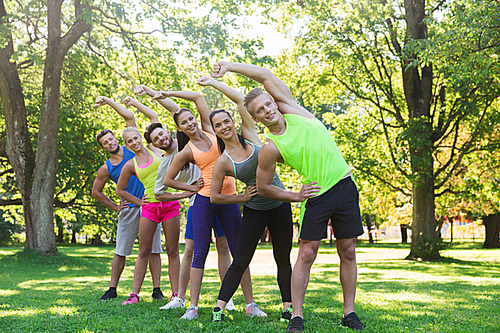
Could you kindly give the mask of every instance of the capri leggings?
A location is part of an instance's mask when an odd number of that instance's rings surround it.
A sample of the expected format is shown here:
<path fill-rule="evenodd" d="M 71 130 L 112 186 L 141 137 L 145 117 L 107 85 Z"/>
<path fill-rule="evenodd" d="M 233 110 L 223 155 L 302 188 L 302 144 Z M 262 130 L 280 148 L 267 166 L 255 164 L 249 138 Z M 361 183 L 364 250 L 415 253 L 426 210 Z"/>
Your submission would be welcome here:
<path fill-rule="evenodd" d="M 243 274 L 251 261 L 259 241 L 267 225 L 270 232 L 273 247 L 273 253 L 277 266 L 277 278 L 283 302 L 291 302 L 291 274 L 292 270 L 290 262 L 290 254 L 292 246 L 292 236 L 293 232 L 292 221 L 292 216 L 290 203 L 286 202 L 278 207 L 270 210 L 255 210 L 244 206 L 243 218 L 238 238 L 233 262 L 225 276 L 219 294 L 218 299 L 228 302 L 237 289 Z"/>
<path fill-rule="evenodd" d="M 192 262 L 191 267 L 203 269 L 209 251 L 211 238 L 211 231 L 214 226 L 216 217 L 218 217 L 225 235 L 232 255 L 234 256 L 238 234 L 241 223 L 241 212 L 238 204 L 212 204 L 209 197 L 197 194 L 193 206 L 192 216 L 193 234 L 194 245 Z"/>

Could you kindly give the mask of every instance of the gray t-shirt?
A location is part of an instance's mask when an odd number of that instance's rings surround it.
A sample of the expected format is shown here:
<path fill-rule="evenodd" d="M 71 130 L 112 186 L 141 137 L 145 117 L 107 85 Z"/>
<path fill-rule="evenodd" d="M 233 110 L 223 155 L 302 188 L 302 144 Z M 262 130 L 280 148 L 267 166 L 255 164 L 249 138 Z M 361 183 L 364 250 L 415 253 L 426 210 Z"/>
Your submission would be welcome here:
<path fill-rule="evenodd" d="M 245 183 L 247 186 L 256 185 L 256 172 L 258 164 L 258 154 L 261 148 L 247 140 L 246 140 L 249 145 L 253 146 L 253 153 L 248 158 L 241 162 L 235 162 L 225 150 L 224 152 L 233 164 L 233 171 L 237 179 Z M 244 203 L 244 205 L 251 209 L 260 210 L 268 210 L 273 209 L 281 205 L 283 202 L 263 197 L 257 194 L 249 201 Z M 278 187 L 284 189 L 284 186 L 280 180 L 276 172 L 275 172 L 272 184 L 273 185 Z"/>
<path fill-rule="evenodd" d="M 168 156 L 164 155 L 161 157 L 161 161 L 157 171 L 157 177 L 155 182 L 154 193 L 157 194 L 163 194 L 168 191 L 169 192 L 176 192 L 176 190 L 172 188 L 168 188 L 163 184 L 163 180 L 166 174 L 166 173 L 178 151 L 178 147 L 176 147 L 172 153 Z M 181 170 L 176 177 L 175 180 L 182 182 L 182 183 L 191 184 L 197 181 L 202 175 L 200 169 L 195 165 L 190 162 L 188 168 L 185 170 Z M 189 206 L 192 206 L 196 195 L 193 195 L 190 199 Z"/>

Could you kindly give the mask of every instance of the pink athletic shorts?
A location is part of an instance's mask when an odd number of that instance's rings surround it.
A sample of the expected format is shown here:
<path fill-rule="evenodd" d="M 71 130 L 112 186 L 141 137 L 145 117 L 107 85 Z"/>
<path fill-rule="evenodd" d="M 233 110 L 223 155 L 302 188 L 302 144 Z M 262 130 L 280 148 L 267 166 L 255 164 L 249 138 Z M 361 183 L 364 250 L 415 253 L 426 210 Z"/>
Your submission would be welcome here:
<path fill-rule="evenodd" d="M 180 205 L 178 201 L 165 201 L 161 202 L 156 202 L 150 203 L 141 207 L 141 216 L 150 220 L 156 223 L 160 223 L 160 222 L 168 220 L 179 215 L 180 215 Z"/>

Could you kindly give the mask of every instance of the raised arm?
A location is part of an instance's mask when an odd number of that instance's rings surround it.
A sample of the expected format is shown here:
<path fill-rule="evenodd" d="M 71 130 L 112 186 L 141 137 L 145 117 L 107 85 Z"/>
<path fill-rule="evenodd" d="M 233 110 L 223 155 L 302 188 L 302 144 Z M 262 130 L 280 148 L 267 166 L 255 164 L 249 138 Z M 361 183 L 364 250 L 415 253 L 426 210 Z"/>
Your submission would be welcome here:
<path fill-rule="evenodd" d="M 307 118 L 314 118 L 314 116 L 304 108 L 296 103 L 288 86 L 285 84 L 269 70 L 255 65 L 240 63 L 235 63 L 224 61 L 218 61 L 214 66 L 212 74 L 213 77 L 218 78 L 222 77 L 227 72 L 234 72 L 245 76 L 264 85 L 265 90 L 269 93 L 276 102 L 281 113 L 287 113 L 300 115 Z"/>
<path fill-rule="evenodd" d="M 108 170 L 106 164 L 104 164 L 98 169 L 96 177 L 93 183 L 92 192 L 92 196 L 101 203 L 108 208 L 117 212 L 119 212 L 127 205 L 127 201 L 121 200 L 120 204 L 116 204 L 111 200 L 102 192 L 106 183 L 109 178 Z"/>
<path fill-rule="evenodd" d="M 201 119 L 200 118 L 202 129 L 205 131 L 211 133 L 215 135 L 211 126 L 209 118 L 211 112 L 210 111 L 203 97 L 200 93 L 196 92 L 188 91 L 159 91 L 154 95 L 153 99 L 157 99 L 171 97 L 175 97 L 184 99 L 195 103 L 197 109 Z"/>
<path fill-rule="evenodd" d="M 226 195 L 221 193 L 225 176 L 230 176 L 234 177 L 232 169 L 232 165 L 228 158 L 223 154 L 217 159 L 212 172 L 212 176 L 210 192 L 210 199 L 211 203 L 216 204 L 223 204 L 244 203 L 248 201 L 257 194 L 257 190 L 256 186 L 248 186 L 244 194 L 240 195 Z"/>
<path fill-rule="evenodd" d="M 194 161 L 190 147 L 187 144 L 174 158 L 169 168 L 168 169 L 164 179 L 163 184 L 168 187 L 174 188 L 180 190 L 195 192 L 199 191 L 203 185 L 202 181 L 195 184 L 186 184 L 175 179 L 178 174 L 186 163 Z"/>
<path fill-rule="evenodd" d="M 126 106 L 132 106 L 134 107 L 142 113 L 149 119 L 151 123 L 158 123 L 159 121 L 158 115 L 155 111 L 151 110 L 151 109 L 133 98 L 129 96 L 128 96 L 123 99 L 122 103 Z"/>
<path fill-rule="evenodd" d="M 134 167 L 133 160 L 129 160 L 123 167 L 118 180 L 116 187 L 116 191 L 117 195 L 126 200 L 136 205 L 141 206 L 148 203 L 149 199 L 146 195 L 141 199 L 134 196 L 126 191 L 126 187 L 130 178 L 134 172 Z"/>
<path fill-rule="evenodd" d="M 137 127 L 133 113 L 123 106 L 107 97 L 102 96 L 98 96 L 96 100 L 94 106 L 95 107 L 100 107 L 106 105 L 108 105 L 112 107 L 120 116 L 124 118 L 127 127 Z"/>
<path fill-rule="evenodd" d="M 234 89 L 210 77 L 203 76 L 196 82 L 202 86 L 209 86 L 215 88 L 221 92 L 230 99 L 237 105 L 238 111 L 240 115 L 242 120 L 241 129 L 241 134 L 247 139 L 261 147 L 262 143 L 256 132 L 255 123 L 243 104 L 244 96 L 240 93 Z"/>
<path fill-rule="evenodd" d="M 287 202 L 302 202 L 312 196 L 317 195 L 320 189 L 316 182 L 303 185 L 299 192 L 294 192 L 285 190 L 273 185 L 272 184 L 276 166 L 276 163 L 282 159 L 278 149 L 272 141 L 267 140 L 261 149 L 258 156 L 259 162 L 257 169 L 257 188 L 260 195 L 264 197 Z"/>
<path fill-rule="evenodd" d="M 172 117 L 180 108 L 174 101 L 169 98 L 159 98 L 155 100 L 161 105 L 161 106 L 167 110 L 168 110 Z M 141 96 L 146 95 L 153 97 L 157 91 L 150 88 L 144 85 L 139 85 L 135 87 L 134 92 L 137 96 Z"/>

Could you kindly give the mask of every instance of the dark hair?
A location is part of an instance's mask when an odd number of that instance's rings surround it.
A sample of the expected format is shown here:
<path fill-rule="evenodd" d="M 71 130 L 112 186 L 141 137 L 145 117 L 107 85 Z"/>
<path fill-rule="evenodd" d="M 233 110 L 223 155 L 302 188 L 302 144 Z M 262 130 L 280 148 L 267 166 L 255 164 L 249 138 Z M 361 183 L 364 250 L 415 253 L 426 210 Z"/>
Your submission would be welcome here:
<path fill-rule="evenodd" d="M 212 112 L 209 117 L 212 128 L 214 127 L 213 122 L 213 118 L 216 114 L 224 112 L 228 115 L 230 119 L 234 122 L 234 121 L 231 115 L 227 110 L 223 109 L 217 109 Z M 218 136 L 216 136 L 218 145 L 219 151 L 222 155 L 225 149 L 225 144 L 223 140 Z M 245 150 L 247 144 L 244 137 L 241 135 L 237 133 L 238 138 L 241 145 Z"/>
<path fill-rule="evenodd" d="M 114 137 L 115 137 L 113 132 L 111 130 L 107 129 L 103 129 L 96 135 L 96 139 L 98 143 L 101 147 L 103 147 L 101 143 L 100 144 L 100 139 L 107 134 L 111 133 L 113 136 Z"/>
<path fill-rule="evenodd" d="M 163 130 L 163 127 L 161 123 L 150 123 L 146 128 L 146 132 L 144 133 L 144 137 L 146 141 L 148 144 L 152 143 L 152 141 L 150 137 L 151 133 L 157 128 L 162 128 Z"/>
<path fill-rule="evenodd" d="M 181 131 L 177 130 L 176 137 L 178 144 L 178 151 L 180 152 L 185 146 L 189 141 L 189 136 Z M 192 111 L 190 109 L 186 108 L 180 108 L 173 116 L 174 122 L 176 123 L 177 127 L 179 127 L 178 120 L 178 118 L 180 114 L 185 112 L 189 112 L 194 115 Z"/>
<path fill-rule="evenodd" d="M 249 108 L 249 104 L 258 96 L 264 93 L 260 88 L 255 88 L 251 90 L 244 98 L 243 104 L 247 111 L 251 113 L 250 109 Z"/>

